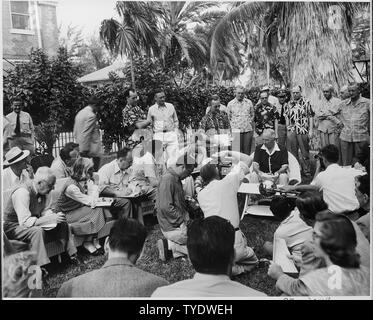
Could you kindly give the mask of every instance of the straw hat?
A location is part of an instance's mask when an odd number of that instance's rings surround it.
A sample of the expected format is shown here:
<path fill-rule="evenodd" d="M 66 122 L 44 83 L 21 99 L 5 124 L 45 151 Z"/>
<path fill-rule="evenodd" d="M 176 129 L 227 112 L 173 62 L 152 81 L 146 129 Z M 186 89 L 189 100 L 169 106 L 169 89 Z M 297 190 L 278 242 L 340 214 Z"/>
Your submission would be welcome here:
<path fill-rule="evenodd" d="M 21 161 L 29 156 L 30 152 L 29 150 L 22 150 L 18 147 L 14 147 L 8 151 L 5 156 L 5 160 L 2 165 L 9 166 Z"/>

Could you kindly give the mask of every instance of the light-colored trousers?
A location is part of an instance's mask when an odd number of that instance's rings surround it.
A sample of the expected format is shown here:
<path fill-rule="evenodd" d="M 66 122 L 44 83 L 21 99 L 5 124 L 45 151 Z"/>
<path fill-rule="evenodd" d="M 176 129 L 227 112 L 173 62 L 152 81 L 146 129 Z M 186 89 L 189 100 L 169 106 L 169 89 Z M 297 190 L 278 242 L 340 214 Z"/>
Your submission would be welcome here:
<path fill-rule="evenodd" d="M 170 131 L 168 132 L 160 132 L 154 133 L 153 138 L 153 139 L 162 141 L 164 150 L 165 150 L 166 156 L 164 159 L 164 163 L 167 163 L 167 159 L 171 159 L 176 157 L 179 149 L 178 138 L 177 133 L 174 131 Z"/>
<path fill-rule="evenodd" d="M 19 240 L 30 244 L 30 250 L 36 252 L 36 262 L 38 266 L 42 266 L 51 263 L 46 250 L 45 244 L 49 242 L 58 240 L 63 244 L 66 251 L 70 256 L 77 252 L 73 239 L 69 225 L 66 223 L 59 223 L 56 228 L 49 231 L 45 231 L 42 227 L 38 226 L 34 226 L 29 228 L 22 227 L 17 223 L 6 222 L 4 226 L 4 231 L 9 239 Z"/>
<path fill-rule="evenodd" d="M 237 275 L 247 271 L 250 267 L 254 268 L 258 263 L 258 259 L 255 254 L 252 248 L 247 245 L 247 240 L 245 236 L 241 230 L 236 230 L 235 235 L 234 251 L 235 253 L 234 264 L 232 268 L 232 275 Z"/>
<path fill-rule="evenodd" d="M 169 231 L 165 231 L 161 230 L 164 236 L 168 241 L 168 246 L 171 251 L 172 251 L 173 255 L 174 259 L 175 258 L 188 255 L 187 246 L 186 248 L 187 238 L 187 227 L 185 223 L 182 223 L 179 227 L 174 229 L 174 230 Z"/>
<path fill-rule="evenodd" d="M 281 173 L 279 176 L 278 180 L 278 184 L 281 185 L 287 185 L 289 181 L 289 177 L 287 173 Z M 256 172 L 254 172 L 254 171 L 247 175 L 250 183 L 259 183 L 259 178 Z"/>
<path fill-rule="evenodd" d="M 308 134 L 297 134 L 294 132 L 289 132 L 288 130 L 287 135 L 287 148 L 295 157 L 301 165 L 305 174 L 310 174 L 310 152 L 309 154 L 310 146 L 310 140 Z M 299 158 L 298 150 L 300 149 L 302 157 L 302 159 Z"/>

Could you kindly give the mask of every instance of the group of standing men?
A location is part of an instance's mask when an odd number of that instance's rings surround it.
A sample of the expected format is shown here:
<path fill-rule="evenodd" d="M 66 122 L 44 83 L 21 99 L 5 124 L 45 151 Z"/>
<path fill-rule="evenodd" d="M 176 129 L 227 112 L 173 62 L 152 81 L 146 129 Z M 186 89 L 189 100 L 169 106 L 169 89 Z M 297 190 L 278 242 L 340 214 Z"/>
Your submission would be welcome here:
<path fill-rule="evenodd" d="M 217 128 L 231 130 L 233 138 L 232 149 L 250 155 L 254 138 L 256 146 L 263 144 L 263 130 L 268 129 L 274 130 L 278 145 L 284 147 L 293 154 L 303 167 L 303 171 L 306 176 L 310 175 L 310 140 L 317 129 L 319 134 L 321 148 L 329 144 L 334 144 L 339 148 L 341 163 L 345 166 L 352 165 L 362 148 L 369 140 L 369 132 L 370 100 L 360 96 L 359 85 L 353 84 L 341 89 L 340 98 L 334 97 L 334 88 L 330 85 L 323 86 L 323 95 L 320 106 L 314 110 L 309 102 L 302 94 L 302 87 L 296 86 L 292 89 L 291 94 L 286 90 L 280 90 L 277 98 L 269 94 L 269 86 L 262 88 L 258 103 L 254 106 L 252 101 L 244 97 L 244 88 L 240 86 L 236 87 L 235 93 L 236 97 L 228 103 L 227 107 L 215 102 L 214 96 L 211 101 L 211 108 L 201 122 L 202 129 L 206 131 Z M 223 119 L 222 114 L 226 115 L 226 121 L 213 121 Z M 299 150 L 302 157 L 299 159 Z"/>

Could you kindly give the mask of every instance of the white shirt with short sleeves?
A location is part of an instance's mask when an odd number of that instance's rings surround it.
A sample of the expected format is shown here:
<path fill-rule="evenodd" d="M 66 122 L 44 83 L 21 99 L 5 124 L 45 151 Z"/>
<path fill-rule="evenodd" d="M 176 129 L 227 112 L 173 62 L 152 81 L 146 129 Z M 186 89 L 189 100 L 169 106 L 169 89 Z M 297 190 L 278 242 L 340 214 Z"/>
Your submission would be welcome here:
<path fill-rule="evenodd" d="M 340 213 L 348 211 L 353 211 L 359 208 L 359 204 L 355 194 L 355 177 L 361 174 L 358 170 L 345 168 L 342 167 L 337 164 L 331 164 L 324 171 L 319 173 L 311 183 L 311 185 L 317 186 L 323 194 L 323 200 L 327 203 L 330 210 L 335 213 Z"/>
<path fill-rule="evenodd" d="M 221 180 L 213 180 L 198 193 L 198 201 L 205 217 L 216 215 L 224 218 L 230 221 L 234 228 L 238 228 L 240 219 L 237 198 L 237 193 L 241 182 L 248 170 L 246 163 L 241 162 L 235 166 L 228 175 Z"/>

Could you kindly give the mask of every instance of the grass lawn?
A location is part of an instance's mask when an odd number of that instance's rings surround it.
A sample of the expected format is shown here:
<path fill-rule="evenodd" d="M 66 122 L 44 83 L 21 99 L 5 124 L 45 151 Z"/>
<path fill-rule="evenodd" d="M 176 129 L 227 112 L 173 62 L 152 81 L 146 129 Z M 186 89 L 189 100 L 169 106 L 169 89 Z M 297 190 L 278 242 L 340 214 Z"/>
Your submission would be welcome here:
<path fill-rule="evenodd" d="M 145 243 L 144 253 L 137 263 L 138 267 L 144 270 L 164 278 L 171 283 L 190 278 L 194 275 L 194 270 L 189 260 L 183 258 L 173 259 L 165 263 L 158 259 L 157 240 L 163 237 L 159 228 L 156 218 L 147 216 L 145 222 L 149 233 Z M 106 259 L 105 255 L 97 256 L 91 256 L 85 253 L 79 247 L 78 251 L 81 262 L 79 265 L 69 265 L 63 262 L 60 265 L 57 261 L 53 261 L 49 267 L 49 275 L 44 279 L 43 286 L 44 296 L 52 298 L 56 297 L 58 290 L 63 282 L 79 275 L 101 267 L 105 263 Z M 241 221 L 240 228 L 247 237 L 248 245 L 253 248 L 256 253 L 258 258 L 272 258 L 263 254 L 262 246 L 265 241 L 272 241 L 274 232 L 279 223 L 271 218 L 263 218 L 246 215 Z M 263 292 L 270 296 L 274 296 L 278 294 L 275 288 L 275 281 L 267 276 L 267 266 L 261 268 L 257 268 L 248 273 L 242 275 L 236 276 L 233 280 L 237 281 L 252 288 Z M 244 203 L 244 196 L 239 193 L 238 198 L 240 212 L 242 212 Z M 311 172 L 314 170 L 314 164 L 313 157 L 311 157 Z M 311 179 L 304 179 L 302 183 L 309 183 Z M 108 163 L 111 159 L 105 159 Z"/>

